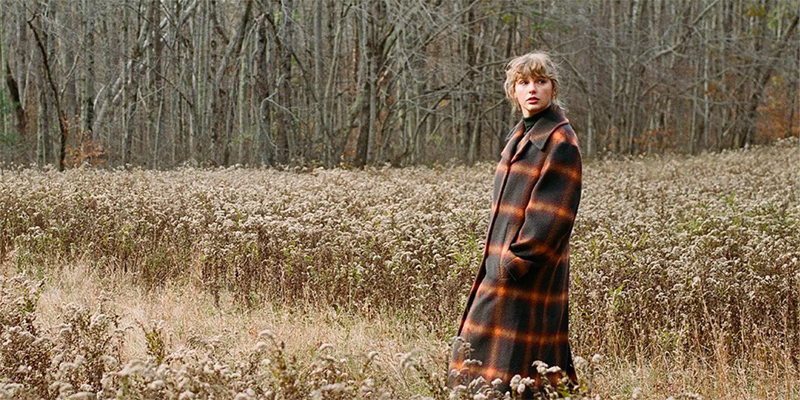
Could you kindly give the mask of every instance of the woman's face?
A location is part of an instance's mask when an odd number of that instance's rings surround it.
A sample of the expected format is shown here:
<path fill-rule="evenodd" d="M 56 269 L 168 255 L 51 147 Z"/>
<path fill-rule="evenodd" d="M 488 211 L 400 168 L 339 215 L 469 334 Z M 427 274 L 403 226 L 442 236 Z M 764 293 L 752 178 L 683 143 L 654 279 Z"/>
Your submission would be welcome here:
<path fill-rule="evenodd" d="M 525 118 L 532 116 L 544 110 L 550 106 L 552 100 L 553 90 L 553 83 L 549 78 L 543 77 L 533 77 L 529 78 L 521 78 L 516 81 L 515 86 L 515 96 Z"/>

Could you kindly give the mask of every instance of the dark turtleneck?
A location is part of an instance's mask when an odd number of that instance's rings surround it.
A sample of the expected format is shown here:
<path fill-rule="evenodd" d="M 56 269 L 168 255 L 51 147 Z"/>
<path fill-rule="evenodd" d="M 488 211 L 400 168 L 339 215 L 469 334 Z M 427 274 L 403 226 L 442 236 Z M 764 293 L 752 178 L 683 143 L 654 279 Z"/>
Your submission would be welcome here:
<path fill-rule="evenodd" d="M 540 118 L 542 116 L 544 109 L 543 111 L 526 118 L 523 118 L 523 119 L 525 126 L 525 131 L 527 132 L 532 127 L 533 127 Z"/>
<path fill-rule="evenodd" d="M 523 119 L 525 127 L 525 133 L 528 134 L 530 130 L 536 123 L 541 117 L 544 111 L 542 111 L 529 117 Z M 517 144 L 516 152 L 521 150 L 523 146 L 526 141 L 521 139 Z"/>

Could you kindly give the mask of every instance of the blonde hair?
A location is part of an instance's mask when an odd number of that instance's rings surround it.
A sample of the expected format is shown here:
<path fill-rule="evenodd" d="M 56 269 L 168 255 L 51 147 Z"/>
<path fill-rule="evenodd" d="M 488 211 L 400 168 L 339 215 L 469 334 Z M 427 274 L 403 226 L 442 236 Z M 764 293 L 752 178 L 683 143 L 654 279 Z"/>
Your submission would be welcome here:
<path fill-rule="evenodd" d="M 532 52 L 512 59 L 507 65 L 506 70 L 506 78 L 504 86 L 507 97 L 516 111 L 521 111 L 520 106 L 515 97 L 515 85 L 518 80 L 524 78 L 531 78 L 542 77 L 550 79 L 553 84 L 553 92 L 551 106 L 555 105 L 563 108 L 562 104 L 558 97 L 560 76 L 558 67 L 552 60 L 548 54 L 543 52 Z"/>

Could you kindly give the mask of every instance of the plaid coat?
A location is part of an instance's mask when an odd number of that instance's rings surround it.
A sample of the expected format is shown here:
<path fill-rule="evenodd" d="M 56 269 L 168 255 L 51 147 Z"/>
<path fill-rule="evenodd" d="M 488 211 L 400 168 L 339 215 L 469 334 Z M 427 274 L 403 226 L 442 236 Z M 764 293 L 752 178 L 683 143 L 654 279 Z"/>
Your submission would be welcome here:
<path fill-rule="evenodd" d="M 531 365 L 537 359 L 551 366 L 559 366 L 576 380 L 568 338 L 568 317 L 569 239 L 581 196 L 581 161 L 576 136 L 562 110 L 551 106 L 527 133 L 521 120 L 514 128 L 496 169 L 491 216 L 481 265 L 458 330 L 458 335 L 471 345 L 470 359 L 481 360 L 481 365 L 464 366 L 464 353 L 457 342 L 449 368 L 469 373 L 471 379 L 481 374 L 488 383 L 499 377 L 507 383 L 516 373 L 523 377 L 536 375 Z"/>

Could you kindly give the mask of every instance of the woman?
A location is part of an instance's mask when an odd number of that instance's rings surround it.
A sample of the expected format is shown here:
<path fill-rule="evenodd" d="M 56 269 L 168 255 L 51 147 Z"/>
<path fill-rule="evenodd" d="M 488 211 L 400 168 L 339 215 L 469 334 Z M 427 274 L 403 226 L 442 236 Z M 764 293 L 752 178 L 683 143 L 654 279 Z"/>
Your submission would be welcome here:
<path fill-rule="evenodd" d="M 515 58 L 507 65 L 505 87 L 507 97 L 523 117 L 511 132 L 495 174 L 492 209 L 487 238 L 480 268 L 458 330 L 458 336 L 471 345 L 468 352 L 457 342 L 450 368 L 471 379 L 481 375 L 488 383 L 501 378 L 500 391 L 508 390 L 508 384 L 513 376 L 536 377 L 536 370 L 532 363 L 538 359 L 550 366 L 557 366 L 567 373 L 573 383 L 577 381 L 568 340 L 569 239 L 581 196 L 581 160 L 576 137 L 558 101 L 559 77 L 557 68 L 547 54 L 536 52 Z M 464 363 L 465 359 L 477 360 L 481 363 Z"/>

